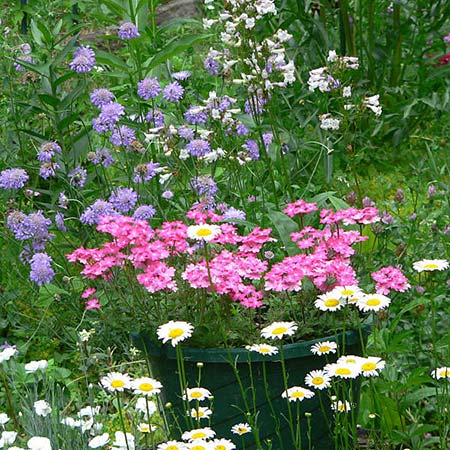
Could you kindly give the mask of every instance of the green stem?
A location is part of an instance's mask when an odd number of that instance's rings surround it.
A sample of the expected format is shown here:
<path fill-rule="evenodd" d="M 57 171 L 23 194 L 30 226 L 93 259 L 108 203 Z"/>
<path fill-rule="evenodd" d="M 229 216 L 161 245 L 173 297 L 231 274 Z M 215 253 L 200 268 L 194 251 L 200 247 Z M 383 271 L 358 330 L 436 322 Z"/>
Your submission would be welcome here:
<path fill-rule="evenodd" d="M 128 440 L 123 414 L 120 398 L 120 392 L 118 391 L 116 391 L 116 393 L 118 408 L 120 420 L 123 432 L 127 450 L 130 450 L 129 443 L 128 445 Z"/>

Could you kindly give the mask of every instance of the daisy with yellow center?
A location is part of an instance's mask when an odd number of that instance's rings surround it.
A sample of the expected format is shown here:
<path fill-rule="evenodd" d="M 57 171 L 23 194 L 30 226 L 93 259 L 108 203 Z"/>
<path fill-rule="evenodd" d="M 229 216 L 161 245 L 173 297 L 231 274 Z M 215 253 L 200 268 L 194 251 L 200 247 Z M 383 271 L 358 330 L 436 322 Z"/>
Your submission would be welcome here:
<path fill-rule="evenodd" d="M 281 339 L 285 336 L 292 336 L 299 327 L 294 322 L 275 322 L 270 325 L 266 327 L 261 330 L 261 337 L 269 339 Z"/>
<path fill-rule="evenodd" d="M 186 393 L 183 397 L 183 399 L 187 399 L 189 401 L 202 401 L 206 399 L 209 399 L 213 397 L 210 391 L 207 389 L 199 387 L 195 387 L 197 388 L 188 388 L 186 389 Z"/>
<path fill-rule="evenodd" d="M 342 297 L 338 294 L 331 292 L 325 294 L 319 295 L 314 304 L 316 307 L 322 311 L 336 311 L 342 308 L 346 305 L 346 298 Z"/>
<path fill-rule="evenodd" d="M 134 394 L 142 395 L 147 396 L 151 396 L 160 393 L 162 386 L 160 382 L 154 379 L 147 377 L 136 378 L 132 383 L 132 389 L 134 390 Z"/>
<path fill-rule="evenodd" d="M 220 226 L 207 224 L 202 224 L 198 225 L 192 225 L 187 228 L 187 234 L 190 239 L 204 241 L 210 241 L 220 234 L 221 234 L 221 230 Z"/>
<path fill-rule="evenodd" d="M 252 429 L 248 423 L 238 423 L 231 428 L 231 432 L 238 435 L 242 435 L 248 433 L 250 433 Z"/>
<path fill-rule="evenodd" d="M 181 436 L 182 440 L 191 442 L 197 440 L 205 440 L 213 438 L 215 435 L 215 431 L 208 427 L 203 427 L 205 428 L 200 428 L 184 432 Z"/>
<path fill-rule="evenodd" d="M 336 296 L 343 297 L 348 299 L 358 295 L 362 293 L 362 290 L 357 286 L 338 286 L 334 288 L 333 289 L 330 293 Z"/>
<path fill-rule="evenodd" d="M 356 305 L 362 312 L 374 311 L 376 312 L 384 309 L 388 307 L 391 301 L 387 296 L 380 294 L 364 294 L 361 298 L 357 300 Z"/>
<path fill-rule="evenodd" d="M 282 393 L 282 398 L 287 398 L 290 402 L 297 401 L 303 401 L 304 399 L 308 399 L 313 397 L 314 396 L 314 392 L 310 390 L 303 388 L 299 386 L 295 386 L 288 389 Z"/>
<path fill-rule="evenodd" d="M 131 377 L 127 374 L 123 374 L 115 372 L 113 372 L 100 379 L 101 384 L 107 391 L 112 392 L 122 392 L 126 389 L 130 389 L 132 381 Z"/>
<path fill-rule="evenodd" d="M 385 365 L 386 364 L 384 360 L 378 357 L 367 357 L 365 358 L 360 358 L 360 366 L 361 374 L 365 377 L 379 376 L 379 371 L 384 369 Z"/>
<path fill-rule="evenodd" d="M 147 423 L 142 423 L 138 425 L 138 430 L 142 433 L 148 433 L 156 431 L 156 426 L 152 425 L 150 425 Z"/>
<path fill-rule="evenodd" d="M 331 377 L 336 377 L 344 379 L 353 379 L 357 377 L 360 373 L 360 369 L 358 364 L 338 363 L 334 363 L 332 364 L 327 364 L 324 368 L 325 372 Z"/>
<path fill-rule="evenodd" d="M 212 450 L 235 450 L 236 448 L 235 444 L 231 441 L 227 439 L 216 439 L 212 441 L 211 441 L 210 445 Z"/>
<path fill-rule="evenodd" d="M 441 367 L 436 369 L 431 372 L 432 377 L 436 379 L 449 378 L 450 380 L 450 367 Z"/>
<path fill-rule="evenodd" d="M 159 444 L 157 447 L 157 450 L 186 450 L 186 444 L 181 442 L 173 441 L 167 441 L 169 442 Z"/>
<path fill-rule="evenodd" d="M 187 443 L 186 450 L 211 450 L 211 445 L 209 442 L 202 440 L 197 440 L 193 442 L 188 444 Z"/>
<path fill-rule="evenodd" d="M 351 405 L 346 399 L 344 402 L 340 400 L 336 401 L 331 403 L 331 408 L 335 411 L 340 413 L 345 412 L 347 412 L 351 410 Z"/>
<path fill-rule="evenodd" d="M 331 385 L 331 378 L 325 371 L 319 370 L 314 370 L 306 375 L 305 380 L 306 385 L 315 389 L 321 390 L 327 388 Z"/>
<path fill-rule="evenodd" d="M 211 416 L 212 412 L 210 408 L 204 407 L 198 407 L 197 409 L 193 407 L 189 413 L 189 415 L 193 418 L 194 418 L 198 420 L 203 419 L 207 419 Z"/>
<path fill-rule="evenodd" d="M 332 353 L 336 353 L 337 349 L 337 343 L 332 341 L 322 341 L 324 342 L 319 342 L 313 345 L 310 349 L 313 354 L 318 355 L 323 355 Z"/>
<path fill-rule="evenodd" d="M 256 352 L 262 355 L 272 356 L 278 353 L 278 349 L 277 347 L 266 344 L 254 344 L 250 346 L 245 347 L 248 351 Z"/>
<path fill-rule="evenodd" d="M 188 338 L 192 335 L 194 328 L 191 324 L 186 322 L 180 321 L 170 321 L 165 324 L 158 327 L 157 332 L 158 338 L 165 343 L 170 341 L 171 345 L 174 347 L 180 342 Z"/>
<path fill-rule="evenodd" d="M 417 261 L 413 263 L 413 267 L 417 272 L 430 271 L 441 271 L 446 269 L 449 267 L 449 263 L 447 260 L 441 259 L 434 259 L 432 260 L 426 259 L 418 261 Z"/>
<path fill-rule="evenodd" d="M 362 363 L 363 358 L 359 356 L 353 355 L 343 355 L 335 362 L 338 364 L 358 365 Z"/>

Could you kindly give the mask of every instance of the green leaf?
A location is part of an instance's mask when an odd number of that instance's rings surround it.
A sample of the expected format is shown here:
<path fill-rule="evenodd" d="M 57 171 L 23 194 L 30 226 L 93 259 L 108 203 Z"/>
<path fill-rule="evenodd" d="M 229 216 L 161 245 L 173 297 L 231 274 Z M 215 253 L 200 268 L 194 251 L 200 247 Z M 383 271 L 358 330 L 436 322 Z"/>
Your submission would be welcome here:
<path fill-rule="evenodd" d="M 286 250 L 290 256 L 295 255 L 299 253 L 299 249 L 297 245 L 291 241 L 290 234 L 298 230 L 298 224 L 286 215 L 280 212 L 276 211 L 270 211 L 269 214 L 271 221 L 277 230 L 280 237 L 284 245 Z"/>
<path fill-rule="evenodd" d="M 46 94 L 39 94 L 38 96 L 39 98 L 44 104 L 49 105 L 56 109 L 60 102 L 60 100 L 56 97 Z"/>
<path fill-rule="evenodd" d="M 43 35 L 41 31 L 39 29 L 35 21 L 33 20 L 31 20 L 30 27 L 31 33 L 34 40 L 40 47 L 45 47 L 43 40 Z"/>
<path fill-rule="evenodd" d="M 416 390 L 404 396 L 403 397 L 400 402 L 401 406 L 406 409 L 416 404 L 420 401 L 430 397 L 436 396 L 436 387 L 424 387 Z"/>
<path fill-rule="evenodd" d="M 69 293 L 65 290 L 58 287 L 52 284 L 45 284 L 39 288 L 39 295 L 35 305 L 43 307 L 47 307 L 55 300 L 57 295 L 68 295 Z"/>
<path fill-rule="evenodd" d="M 98 63 L 103 64 L 109 65 L 113 68 L 118 68 L 124 71 L 128 72 L 129 70 L 129 66 L 122 60 L 118 57 L 112 54 L 105 52 L 101 51 L 97 51 L 96 54 L 96 59 Z"/>

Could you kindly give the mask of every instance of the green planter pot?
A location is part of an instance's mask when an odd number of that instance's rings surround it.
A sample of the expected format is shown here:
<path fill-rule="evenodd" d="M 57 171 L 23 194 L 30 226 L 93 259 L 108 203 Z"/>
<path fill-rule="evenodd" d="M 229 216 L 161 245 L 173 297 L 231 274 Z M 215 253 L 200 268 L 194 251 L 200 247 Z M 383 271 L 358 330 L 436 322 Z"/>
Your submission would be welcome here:
<path fill-rule="evenodd" d="M 288 420 L 287 400 L 280 396 L 285 389 L 283 380 L 280 355 L 265 356 L 242 349 L 208 349 L 182 347 L 188 387 L 197 387 L 199 370 L 196 363 L 203 362 L 201 387 L 209 389 L 214 396 L 210 426 L 216 431 L 216 437 L 232 439 L 239 448 L 241 439 L 229 431 L 234 424 L 248 421 L 244 414 L 245 409 L 241 392 L 234 370 L 230 361 L 234 361 L 242 385 L 247 393 L 247 399 L 251 408 L 257 411 L 257 423 L 262 448 L 269 448 L 264 441 L 271 440 L 273 450 L 294 450 L 295 446 L 292 441 Z M 170 402 L 173 406 L 173 412 L 184 431 L 189 428 L 185 421 L 185 412 L 180 397 L 180 389 L 175 348 L 168 346 L 157 346 L 147 334 L 132 333 L 131 337 L 134 345 L 144 351 L 149 360 L 153 376 L 163 384 L 162 400 L 164 404 Z M 327 362 L 333 362 L 337 359 L 334 355 L 322 356 L 313 355 L 310 350 L 313 344 L 326 340 L 333 340 L 342 345 L 344 341 L 344 333 L 337 336 L 297 343 L 284 345 L 283 349 L 286 370 L 288 378 L 288 386 L 305 386 L 304 377 L 312 370 L 322 369 Z M 306 412 L 312 413 L 311 420 L 312 428 L 311 432 L 312 448 L 326 450 L 335 448 L 328 429 L 333 417 L 327 391 L 315 391 L 315 397 L 301 401 L 301 412 L 302 448 L 308 449 Z M 359 332 L 347 331 L 345 335 L 345 354 L 362 355 L 362 347 Z M 251 433 L 243 435 L 246 450 L 259 448 Z M 272 408 L 268 402 L 263 379 L 263 364 L 265 365 Z M 359 382 L 352 381 L 353 399 L 357 400 L 359 395 Z M 279 422 L 281 441 L 277 435 L 272 410 Z M 321 406 L 320 395 L 324 409 L 330 414 L 325 419 Z M 363 335 L 365 341 L 369 330 L 365 328 Z M 292 402 L 292 410 L 295 416 L 296 403 Z M 168 413 L 169 425 L 174 422 Z M 209 405 L 209 402 L 201 402 L 201 406 Z M 254 392 L 249 388 L 252 384 L 255 388 Z M 173 431 L 177 434 L 174 426 Z"/>

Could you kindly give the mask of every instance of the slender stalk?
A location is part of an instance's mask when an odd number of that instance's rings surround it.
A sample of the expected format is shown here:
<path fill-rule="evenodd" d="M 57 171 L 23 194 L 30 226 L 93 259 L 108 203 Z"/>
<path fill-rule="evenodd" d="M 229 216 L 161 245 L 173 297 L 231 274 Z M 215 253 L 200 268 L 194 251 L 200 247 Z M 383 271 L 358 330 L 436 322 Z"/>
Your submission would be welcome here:
<path fill-rule="evenodd" d="M 131 450 L 130 449 L 128 441 L 126 429 L 124 420 L 123 415 L 122 407 L 120 399 L 120 392 L 118 391 L 116 391 L 116 395 L 118 407 L 119 414 L 121 425 L 124 435 L 125 442 L 127 450 Z"/>

